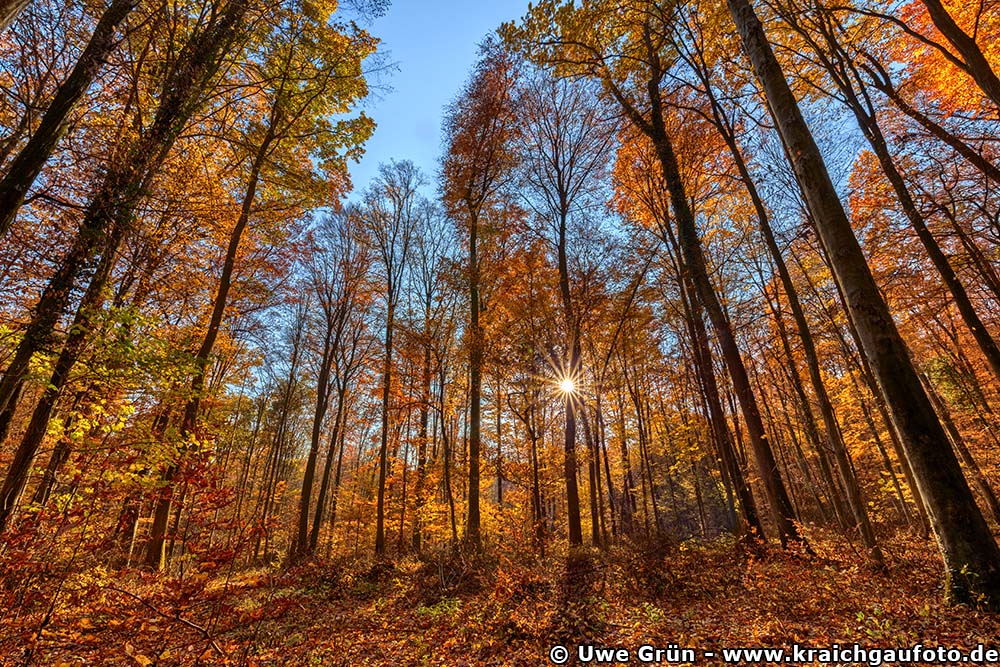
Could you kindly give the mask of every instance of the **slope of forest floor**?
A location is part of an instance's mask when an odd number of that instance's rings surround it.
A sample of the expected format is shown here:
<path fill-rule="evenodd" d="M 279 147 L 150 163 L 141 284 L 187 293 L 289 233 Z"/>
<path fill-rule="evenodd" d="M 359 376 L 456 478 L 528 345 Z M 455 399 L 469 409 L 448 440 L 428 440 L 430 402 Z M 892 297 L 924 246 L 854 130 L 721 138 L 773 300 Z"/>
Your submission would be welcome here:
<path fill-rule="evenodd" d="M 135 571 L 110 573 L 94 571 L 28 582 L 7 580 L 0 593 L 4 617 L 0 622 L 0 664 L 9 665 L 547 665 L 551 645 L 590 642 L 633 649 L 645 643 L 705 649 L 746 646 L 788 647 L 795 642 L 816 647 L 857 642 L 868 647 L 906 647 L 918 643 L 964 648 L 998 644 L 997 617 L 942 604 L 941 568 L 933 543 L 902 534 L 884 541 L 892 566 L 888 577 L 872 573 L 840 538 L 812 536 L 815 558 L 776 552 L 761 558 L 740 557 L 729 540 L 585 553 L 568 565 L 565 553 L 534 561 L 495 554 L 472 559 L 453 555 L 375 563 L 358 561 L 236 573 L 207 562 L 201 572 L 167 580 Z"/>

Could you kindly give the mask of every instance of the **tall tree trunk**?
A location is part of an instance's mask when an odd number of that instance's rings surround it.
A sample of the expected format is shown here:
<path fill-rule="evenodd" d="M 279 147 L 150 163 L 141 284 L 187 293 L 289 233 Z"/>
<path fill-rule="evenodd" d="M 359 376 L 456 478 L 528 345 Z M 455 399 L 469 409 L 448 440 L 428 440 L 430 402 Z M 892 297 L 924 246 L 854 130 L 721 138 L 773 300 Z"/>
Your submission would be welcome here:
<path fill-rule="evenodd" d="M 481 409 L 481 396 L 483 353 L 483 334 L 480 322 L 480 270 L 477 244 L 479 231 L 478 216 L 472 214 L 469 226 L 469 244 L 468 271 L 470 302 L 469 358 L 470 366 L 469 395 L 468 480 L 468 501 L 465 540 L 477 550 L 481 545 L 480 492 Z"/>
<path fill-rule="evenodd" d="M 118 247 L 107 238 L 117 236 L 110 230 L 121 229 L 120 238 L 131 228 L 136 208 L 141 201 L 149 184 L 189 119 L 203 104 L 203 91 L 217 71 L 222 58 L 231 48 L 249 6 L 249 0 L 231 0 L 209 25 L 182 49 L 163 86 L 163 94 L 154 119 L 146 132 L 128 149 L 120 160 L 112 160 L 98 190 L 88 205 L 71 248 L 44 289 L 26 329 L 0 382 L 0 415 L 7 408 L 22 382 L 35 352 L 51 344 L 55 327 L 65 310 L 76 282 L 99 251 L 114 254 Z"/>
<path fill-rule="evenodd" d="M 715 124 L 727 145 L 750 197 L 758 220 L 758 226 L 783 288 L 801 341 L 811 384 L 819 406 L 829 444 L 853 515 L 854 523 L 866 548 L 868 558 L 877 569 L 885 569 L 884 558 L 877 543 L 866 505 L 855 475 L 830 398 L 822 379 L 817 351 L 793 282 L 772 230 L 768 214 L 738 145 L 734 131 L 715 95 L 706 71 L 698 69 L 710 101 Z M 791 366 L 791 374 L 806 420 L 807 433 L 816 445 L 824 465 L 826 456 L 820 445 L 815 422 L 784 333 L 780 315 L 776 313 L 783 343 Z M 838 517 L 843 519 L 844 513 L 835 489 L 831 486 Z"/>
<path fill-rule="evenodd" d="M 802 414 L 806 435 L 816 452 L 821 474 L 829 493 L 836 517 L 842 528 L 847 529 L 853 524 L 858 526 L 856 516 L 853 522 L 844 506 L 842 497 L 843 491 L 832 475 L 828 449 L 832 450 L 836 445 L 831 444 L 829 448 L 821 441 L 812 409 L 794 361 L 794 357 L 781 313 L 778 308 L 771 304 L 772 313 L 785 356 L 790 366 L 786 374 L 790 380 Z M 844 442 L 839 437 L 839 426 L 830 440 L 839 439 L 841 448 Z M 844 484 L 848 483 L 843 480 L 844 469 L 842 465 L 839 470 Z M 856 487 L 856 480 L 848 467 L 848 472 Z M 856 507 L 852 502 L 851 511 L 856 513 Z"/>
<path fill-rule="evenodd" d="M 534 429 L 531 429 L 529 436 L 530 440 L 532 475 L 532 498 L 534 525 L 533 535 L 536 548 L 540 556 L 545 557 L 545 524 L 546 518 L 541 496 L 538 454 L 538 438 Z"/>
<path fill-rule="evenodd" d="M 916 373 L 886 305 L 879 292 L 823 160 L 749 0 L 728 0 L 729 8 L 755 72 L 762 85 L 804 197 L 832 263 L 835 277 L 845 294 L 847 307 L 878 381 L 927 506 L 945 564 L 947 596 L 950 600 L 1000 610 L 1000 550 L 979 510 L 956 457 Z"/>
<path fill-rule="evenodd" d="M 346 431 L 345 416 L 346 403 L 345 388 L 338 391 L 338 406 L 333 431 L 330 438 L 325 468 L 323 478 L 317 498 L 317 508 L 314 516 L 309 539 L 311 552 L 315 553 L 318 543 L 318 539 L 323 518 L 327 494 L 331 496 L 330 501 L 329 524 L 331 532 L 335 529 L 338 506 L 338 500 L 341 481 Z M 335 452 L 336 452 L 336 465 L 332 483 L 332 490 L 330 486 L 330 471 Z"/>
<path fill-rule="evenodd" d="M 308 537 L 308 553 L 315 553 L 318 543 L 319 534 L 324 514 L 333 466 L 333 461 L 337 452 L 338 439 L 340 432 L 344 398 L 342 392 L 338 391 L 337 398 L 337 406 L 331 431 L 327 446 L 323 472 L 316 500 L 316 509 L 313 515 Z"/>
<path fill-rule="evenodd" d="M 185 406 L 182 418 L 181 431 L 182 439 L 194 435 L 210 356 L 220 331 L 234 272 L 239 246 L 250 219 L 262 168 L 275 138 L 276 110 L 272 110 L 268 132 L 258 148 L 251 169 L 239 216 L 231 233 L 223 266 L 214 300 L 208 328 L 194 359 L 195 368 L 190 387 L 190 397 Z M 163 477 L 167 484 L 158 494 L 148 546 L 146 565 L 152 569 L 159 569 L 163 562 L 152 562 L 164 554 L 162 543 L 173 496 L 171 486 L 179 462 L 172 462 Z M 182 442 L 181 447 L 186 448 L 187 444 Z"/>
<path fill-rule="evenodd" d="M 333 332 L 328 326 L 325 335 L 321 362 L 317 382 L 316 399 L 309 448 L 299 501 L 297 531 L 288 554 L 290 562 L 312 553 L 312 544 L 309 538 L 309 514 L 323 425 L 329 404 L 330 376 L 334 352 L 332 345 Z M 325 473 L 329 472 L 330 466 L 331 447 L 327 459 Z M 321 505 L 317 504 L 316 514 L 321 513 Z"/>
<path fill-rule="evenodd" d="M 611 537 L 615 538 L 618 534 L 617 523 L 615 516 L 616 508 L 618 504 L 614 488 L 614 484 L 610 469 L 610 465 L 606 441 L 606 431 L 604 422 L 601 398 L 602 390 L 598 386 L 595 399 L 595 412 L 596 446 L 604 467 L 604 477 L 607 487 L 609 516 L 611 527 Z M 605 540 L 606 546 L 610 546 L 606 533 Z"/>
<path fill-rule="evenodd" d="M 662 115 L 653 113 L 655 137 L 654 142 L 669 192 L 677 226 L 679 245 L 692 281 L 716 333 L 748 432 L 758 473 L 764 486 L 779 539 L 783 547 L 789 541 L 801 541 L 794 523 L 794 513 L 765 431 L 756 399 L 750 384 L 748 374 L 729 322 L 711 282 L 693 214 L 690 208 L 673 147 L 663 125 Z"/>
<path fill-rule="evenodd" d="M 1000 80 L 974 39 L 969 35 L 958 25 L 940 0 L 922 0 L 933 22 L 938 29 L 963 57 L 969 73 L 981 89 L 996 106 L 1000 109 Z"/>
<path fill-rule="evenodd" d="M 70 117 L 104 64 L 114 45 L 114 34 L 117 27 L 137 5 L 139 0 L 113 0 L 100 18 L 88 44 L 77 61 L 71 73 L 60 86 L 37 128 L 25 146 L 8 166 L 6 174 L 0 183 L 0 239 L 6 234 L 14 220 L 28 190 L 32 185 L 68 126 Z M 28 4 L 26 0 L 11 2 L 7 0 L 0 5 L 0 32 L 10 24 L 11 13 L 15 13 Z"/>
<path fill-rule="evenodd" d="M 645 62 L 650 69 L 646 79 L 646 95 L 649 106 L 648 118 L 629 102 L 613 84 L 608 86 L 633 124 L 651 141 L 657 156 L 669 196 L 678 232 L 678 245 L 688 274 L 717 335 L 725 363 L 733 383 L 750 438 L 757 469 L 763 483 L 780 541 L 783 546 L 789 541 L 802 542 L 794 522 L 794 512 L 768 440 L 744 362 L 728 319 L 711 282 L 694 215 L 689 202 L 672 142 L 666 128 L 665 109 L 661 86 L 665 74 L 661 54 L 653 48 L 651 28 L 648 23 L 644 26 L 643 39 L 646 49 Z"/>
<path fill-rule="evenodd" d="M 503 469 L 502 436 L 502 407 L 503 403 L 500 399 L 501 389 L 499 375 L 497 378 L 496 393 L 494 398 L 495 406 L 495 411 L 496 455 L 496 482 L 497 486 L 496 495 L 496 503 L 499 511 L 503 505 Z"/>
<path fill-rule="evenodd" d="M 230 235 L 223 266 L 212 307 L 209 324 L 201 344 L 195 356 L 195 372 L 191 382 L 191 397 L 185 407 L 182 426 L 182 430 L 185 435 L 194 432 L 211 354 L 220 331 L 232 284 L 240 243 L 249 223 L 260 180 L 261 171 L 276 139 L 276 129 L 279 113 L 276 107 L 272 111 L 268 129 L 257 150 L 250 170 L 245 193 L 242 201 L 240 214 Z"/>
<path fill-rule="evenodd" d="M 389 303 L 386 319 L 386 326 L 384 342 L 385 347 L 382 378 L 381 417 L 381 429 L 379 453 L 376 520 L 376 531 L 375 554 L 382 556 L 385 552 L 385 501 L 388 458 L 388 449 L 392 371 L 393 334 L 395 314 L 395 304 L 392 297 L 393 288 L 389 285 L 388 294 Z"/>
<path fill-rule="evenodd" d="M 569 541 L 571 546 L 582 546 L 582 530 L 579 495 L 577 479 L 576 428 L 576 398 L 575 389 L 565 392 L 564 400 L 566 424 L 564 432 L 564 479 L 566 488 Z M 579 331 L 570 289 L 567 250 L 567 232 L 568 212 L 564 209 L 559 217 L 558 260 L 559 286 L 566 329 L 568 358 L 564 361 L 565 365 L 563 372 L 566 378 L 575 383 L 579 383 L 580 348 Z"/>
<path fill-rule="evenodd" d="M 445 488 L 445 494 L 448 506 L 452 540 L 453 545 L 457 544 L 458 540 L 456 513 L 452 480 L 452 461 L 451 440 L 449 434 L 449 427 L 446 410 L 445 391 L 446 369 L 441 363 L 439 375 L 439 385 L 438 408 L 441 416 L 440 420 L 442 440 L 443 480 Z"/>
<path fill-rule="evenodd" d="M 687 312 L 688 332 L 694 352 L 695 367 L 704 396 L 716 449 L 722 462 L 722 466 L 736 495 L 739 505 L 741 520 L 737 532 L 751 541 L 766 539 L 749 484 L 740 465 L 726 419 L 712 362 L 712 349 L 708 343 L 708 333 L 705 329 L 705 321 L 701 308 L 689 280 L 684 280 L 680 297 Z"/>
<path fill-rule="evenodd" d="M 430 318 L 429 309 L 425 309 L 424 328 L 424 350 L 421 371 L 421 392 L 418 437 L 417 466 L 414 495 L 415 499 L 414 512 L 412 545 L 415 552 L 419 554 L 422 547 L 422 514 L 425 501 L 425 484 L 427 460 L 427 448 L 429 433 L 430 406 L 431 396 L 431 337 Z"/>
<path fill-rule="evenodd" d="M 588 473 L 591 528 L 591 541 L 594 546 L 603 547 L 607 540 L 602 538 L 602 528 L 606 539 L 606 527 L 604 526 L 603 493 L 601 485 L 600 459 L 594 432 L 585 408 L 580 413 L 588 455 Z"/>

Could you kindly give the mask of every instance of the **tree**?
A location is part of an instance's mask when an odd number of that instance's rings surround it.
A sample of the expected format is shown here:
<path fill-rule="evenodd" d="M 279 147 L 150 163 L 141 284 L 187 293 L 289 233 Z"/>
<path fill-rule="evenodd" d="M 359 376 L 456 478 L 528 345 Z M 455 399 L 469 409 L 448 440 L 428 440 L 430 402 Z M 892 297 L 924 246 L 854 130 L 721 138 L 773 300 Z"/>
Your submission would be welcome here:
<path fill-rule="evenodd" d="M 874 532 L 829 394 L 823 381 L 816 347 L 794 284 L 775 237 L 767 210 L 738 144 L 734 124 L 721 104 L 711 79 L 711 68 L 706 57 L 703 26 L 691 27 L 686 16 L 683 24 L 687 32 L 677 42 L 676 47 L 696 74 L 710 110 L 710 118 L 724 140 L 750 199 L 757 218 L 759 229 L 784 291 L 803 350 L 810 382 L 818 403 L 828 442 L 847 496 L 855 525 L 868 552 L 871 562 L 879 569 L 885 569 L 884 558 L 876 541 Z M 791 380 L 802 406 L 807 430 L 817 447 L 824 473 L 829 466 L 825 462 L 826 455 L 797 369 L 792 368 Z M 835 509 L 840 507 L 836 484 L 831 484 Z M 781 336 L 789 360 L 795 365 L 786 337 Z M 783 325 L 779 314 L 775 322 L 783 333 Z"/>
<path fill-rule="evenodd" d="M 181 427 L 182 437 L 194 436 L 209 360 L 223 322 L 243 237 L 251 221 L 258 189 L 264 185 L 291 190 L 289 199 L 322 202 L 343 194 L 347 182 L 346 163 L 337 150 L 354 151 L 370 134 L 373 126 L 363 117 L 331 124 L 329 115 L 350 109 L 358 98 L 366 93 L 366 85 L 361 73 L 361 62 L 374 48 L 366 33 L 356 31 L 346 36 L 330 22 L 330 13 L 300 14 L 297 6 L 293 5 L 274 15 L 274 30 L 263 37 L 260 71 L 252 85 L 262 87 L 261 94 L 269 108 L 263 124 L 251 123 L 247 131 L 255 150 L 249 160 L 244 191 L 237 218 L 231 232 L 206 332 L 194 357 L 195 367 L 190 387 L 191 397 L 185 405 Z M 163 493 L 158 504 L 154 528 L 164 525 L 169 506 L 169 493 Z M 312 173 L 312 159 L 321 159 L 321 173 Z M 297 164 L 310 165 L 297 174 Z M 164 476 L 169 480 L 174 474 L 169 467 Z M 155 530 L 150 544 L 160 539 Z"/>
<path fill-rule="evenodd" d="M 433 409 L 432 379 L 441 374 L 435 363 L 435 351 L 440 343 L 447 323 L 447 309 L 450 304 L 450 289 L 446 282 L 448 271 L 455 260 L 451 254 L 455 238 L 440 209 L 434 206 L 425 206 L 421 212 L 414 242 L 411 289 L 416 321 L 411 326 L 420 353 L 419 398 L 419 421 L 417 439 L 417 462 L 412 543 L 415 551 L 420 552 L 423 542 L 424 523 L 422 518 L 427 497 L 427 479 L 430 455 L 427 447 L 431 443 L 430 420 Z"/>
<path fill-rule="evenodd" d="M 1000 610 L 1000 551 L 977 506 L 951 446 L 914 369 L 907 350 L 883 301 L 818 149 L 753 8 L 748 0 L 727 0 L 746 53 L 763 88 L 796 177 L 832 263 L 835 276 L 846 298 L 846 305 L 874 371 L 928 510 L 946 568 L 946 594 L 949 600 Z"/>
<path fill-rule="evenodd" d="M 482 371 L 485 353 L 485 336 L 480 320 L 482 308 L 480 242 L 492 207 L 497 205 L 496 197 L 510 177 L 513 160 L 510 144 L 513 128 L 511 97 L 514 75 L 513 66 L 498 45 L 486 43 L 481 49 L 480 59 L 469 81 L 447 111 L 444 129 L 446 150 L 442 166 L 442 184 L 446 211 L 466 234 L 468 255 L 466 268 L 469 294 L 469 326 L 466 334 L 469 358 L 469 429 L 468 516 L 465 539 L 475 547 L 481 545 L 480 490 L 481 411 Z"/>
<path fill-rule="evenodd" d="M 69 75 L 59 88 L 38 126 L 27 143 L 9 165 L 5 176 L 0 182 L 0 240 L 4 237 L 14 220 L 28 190 L 32 185 L 68 126 L 70 116 L 83 98 L 115 44 L 114 35 L 117 28 L 139 4 L 139 0 L 112 0 L 98 22 L 89 42 Z M 5 10 L 0 6 L 0 32 L 10 22 L 4 20 Z"/>
<path fill-rule="evenodd" d="M 316 234 L 318 247 L 315 258 L 309 267 L 308 289 L 314 294 L 319 307 L 319 317 L 316 326 L 320 359 L 316 383 L 316 397 L 308 453 L 299 502 L 297 528 L 288 559 L 293 560 L 315 553 L 337 445 L 345 428 L 348 383 L 357 370 L 359 341 L 356 315 L 363 305 L 363 288 L 371 262 L 370 250 L 360 242 L 359 211 L 348 208 L 341 212 L 324 217 Z M 324 468 L 311 530 L 309 526 L 310 506 L 320 444 L 331 395 L 334 399 L 334 420 L 330 433 Z M 338 456 L 338 478 L 341 463 Z"/>
<path fill-rule="evenodd" d="M 649 139 L 655 152 L 670 199 L 680 247 L 697 295 L 706 311 L 719 341 L 750 437 L 758 472 L 763 481 L 781 544 L 800 540 L 787 490 L 781 478 L 744 362 L 727 316 L 711 282 L 708 267 L 672 138 L 668 130 L 668 104 L 662 86 L 668 72 L 670 55 L 665 42 L 665 28 L 673 19 L 670 9 L 639 2 L 620 7 L 597 3 L 578 9 L 555 2 L 546 2 L 535 7 L 520 30 L 510 26 L 506 32 L 543 62 L 576 71 L 600 81 L 607 95 L 616 102 L 634 127 Z"/>
<path fill-rule="evenodd" d="M 20 13 L 29 5 L 31 0 L 2 0 L 0 3 L 0 31 L 5 31 L 17 18 Z"/>
<path fill-rule="evenodd" d="M 162 95 L 153 122 L 134 143 L 123 150 L 121 158 L 113 161 L 85 211 L 77 234 L 70 249 L 49 281 L 34 309 L 33 314 L 0 382 L 0 414 L 10 418 L 14 400 L 20 393 L 31 358 L 39 350 L 51 343 L 57 322 L 68 304 L 75 282 L 97 256 L 100 263 L 88 289 L 89 298 L 81 302 L 80 313 L 96 306 L 115 254 L 133 222 L 136 210 L 151 180 L 189 119 L 202 104 L 205 88 L 209 86 L 222 60 L 236 40 L 239 27 L 249 8 L 249 0 L 231 0 L 219 6 L 219 11 L 180 51 L 164 81 Z M 35 452 L 29 448 L 20 448 L 9 468 L 0 500 L 0 509 L 6 521 L 16 502 Z M 6 424 L 0 424 L 0 432 L 6 432 Z"/>
<path fill-rule="evenodd" d="M 935 25 L 938 29 L 963 57 L 968 72 L 982 90 L 992 102 L 1000 109 L 1000 80 L 974 38 L 961 28 L 940 0 L 921 0 Z"/>
<path fill-rule="evenodd" d="M 554 248 L 565 333 L 562 358 L 556 360 L 557 381 L 569 381 L 563 395 L 566 418 L 564 449 L 564 476 L 567 493 L 567 511 L 570 545 L 582 545 L 579 493 L 577 487 L 576 414 L 580 397 L 574 385 L 582 385 L 584 376 L 581 355 L 583 312 L 571 286 L 570 224 L 587 224 L 596 205 L 591 197 L 611 153 L 613 135 L 593 92 L 581 84 L 558 79 L 545 72 L 539 72 L 534 79 L 524 85 L 519 94 L 517 106 L 522 125 L 519 150 L 524 194 L 544 229 L 544 237 Z"/>
<path fill-rule="evenodd" d="M 364 207 L 361 213 L 367 235 L 380 269 L 383 288 L 382 297 L 385 307 L 384 349 L 381 395 L 381 431 L 378 458 L 378 478 L 375 553 L 379 555 L 385 554 L 385 501 L 388 459 L 388 449 L 392 416 L 391 396 L 393 376 L 393 349 L 397 307 L 406 284 L 415 233 L 419 222 L 422 197 L 418 190 L 424 183 L 423 176 L 411 162 L 404 161 L 380 165 L 378 177 L 365 193 Z"/>

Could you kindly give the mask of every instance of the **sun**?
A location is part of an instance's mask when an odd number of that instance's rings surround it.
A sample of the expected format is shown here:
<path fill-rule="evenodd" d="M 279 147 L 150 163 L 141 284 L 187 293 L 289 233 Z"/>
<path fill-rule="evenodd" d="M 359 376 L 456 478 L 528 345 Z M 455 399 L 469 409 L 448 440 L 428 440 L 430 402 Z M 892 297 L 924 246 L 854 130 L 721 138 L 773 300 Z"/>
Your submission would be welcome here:
<path fill-rule="evenodd" d="M 567 394 L 573 394 L 576 390 L 576 383 L 570 378 L 566 378 L 560 381 L 559 386 L 560 391 Z"/>

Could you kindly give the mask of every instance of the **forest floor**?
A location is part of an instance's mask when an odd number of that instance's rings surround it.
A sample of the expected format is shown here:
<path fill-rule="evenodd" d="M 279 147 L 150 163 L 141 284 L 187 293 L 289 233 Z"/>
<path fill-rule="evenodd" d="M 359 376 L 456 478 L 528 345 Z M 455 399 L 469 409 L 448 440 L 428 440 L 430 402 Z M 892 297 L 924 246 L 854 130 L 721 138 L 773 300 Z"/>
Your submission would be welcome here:
<path fill-rule="evenodd" d="M 1000 646 L 998 617 L 942 604 L 941 565 L 933 543 L 903 533 L 883 541 L 892 569 L 887 577 L 871 572 L 841 539 L 812 535 L 815 558 L 776 551 L 758 559 L 737 555 L 730 540 L 584 552 L 573 560 L 560 553 L 532 562 L 503 556 L 411 558 L 379 563 L 355 561 L 225 574 L 226 567 L 167 580 L 138 572 L 88 572 L 62 577 L 56 604 L 51 604 L 52 589 L 24 598 L 22 585 L 7 581 L 0 591 L 0 664 L 7 665 L 402 665 L 548 665 L 551 646 L 590 643 L 636 650 L 643 643 L 666 648 L 672 644 L 700 650 L 750 646 L 789 647 L 794 643 L 818 648 L 856 643 L 866 647 L 950 646 L 967 650 L 979 644 Z M 719 664 L 700 655 L 697 664 Z"/>

